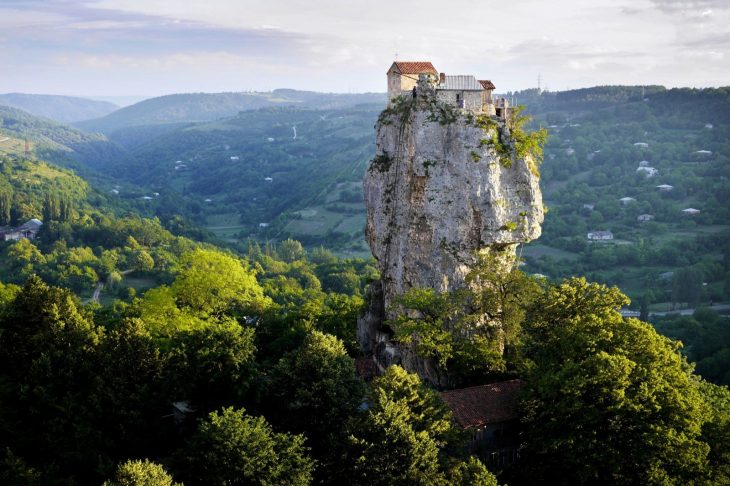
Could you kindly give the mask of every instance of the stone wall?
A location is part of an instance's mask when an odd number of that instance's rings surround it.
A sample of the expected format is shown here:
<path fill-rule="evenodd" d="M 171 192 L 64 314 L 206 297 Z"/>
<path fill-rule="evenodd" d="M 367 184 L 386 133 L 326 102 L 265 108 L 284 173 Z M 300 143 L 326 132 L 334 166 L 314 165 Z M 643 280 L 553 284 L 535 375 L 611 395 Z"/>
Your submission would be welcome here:
<path fill-rule="evenodd" d="M 456 97 L 458 93 L 460 99 L 464 100 L 463 108 L 471 111 L 478 112 L 482 111 L 482 96 L 480 91 L 467 91 L 449 90 L 437 89 L 436 93 L 439 100 L 445 103 L 447 103 L 453 106 L 458 106 Z"/>

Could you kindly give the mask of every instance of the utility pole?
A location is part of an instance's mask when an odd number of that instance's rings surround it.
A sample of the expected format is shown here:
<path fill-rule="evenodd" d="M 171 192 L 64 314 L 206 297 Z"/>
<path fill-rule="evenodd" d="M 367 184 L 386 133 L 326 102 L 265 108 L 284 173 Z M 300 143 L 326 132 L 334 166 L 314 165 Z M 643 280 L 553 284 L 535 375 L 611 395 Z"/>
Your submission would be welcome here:
<path fill-rule="evenodd" d="M 541 94 L 541 82 L 542 80 L 541 73 L 538 73 L 537 82 L 537 90 L 538 94 Z"/>

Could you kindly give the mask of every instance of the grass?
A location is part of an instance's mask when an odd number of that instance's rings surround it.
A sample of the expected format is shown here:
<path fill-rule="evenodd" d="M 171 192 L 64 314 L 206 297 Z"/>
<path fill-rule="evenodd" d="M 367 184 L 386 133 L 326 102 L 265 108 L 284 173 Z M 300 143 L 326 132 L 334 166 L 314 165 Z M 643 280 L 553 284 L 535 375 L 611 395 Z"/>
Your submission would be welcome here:
<path fill-rule="evenodd" d="M 527 257 L 538 258 L 542 256 L 548 256 L 557 260 L 561 259 L 574 260 L 579 256 L 575 253 L 566 251 L 539 244 L 531 244 L 524 246 L 522 252 L 522 256 Z"/>
<path fill-rule="evenodd" d="M 243 230 L 247 228 L 247 226 L 240 224 L 238 213 L 222 213 L 220 214 L 213 214 L 208 216 L 206 221 L 207 223 L 205 227 L 217 237 L 224 240 L 231 241 L 238 241 L 238 234 Z"/>
<path fill-rule="evenodd" d="M 149 289 L 157 286 L 158 284 L 154 279 L 147 277 L 130 276 L 126 276 L 123 280 L 120 285 L 123 287 L 131 287 L 135 289 L 138 294 L 145 291 Z M 102 291 L 102 297 L 107 293 Z"/>

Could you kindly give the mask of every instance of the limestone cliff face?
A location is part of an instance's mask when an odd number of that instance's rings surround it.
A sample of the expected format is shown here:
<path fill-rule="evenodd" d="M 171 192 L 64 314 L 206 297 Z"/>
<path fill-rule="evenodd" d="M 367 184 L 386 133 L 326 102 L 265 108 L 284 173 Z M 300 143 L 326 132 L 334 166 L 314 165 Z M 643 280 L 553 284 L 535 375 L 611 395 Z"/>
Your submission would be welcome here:
<path fill-rule="evenodd" d="M 512 141 L 502 120 L 479 118 L 474 114 L 462 113 L 438 102 L 433 92 L 420 85 L 417 101 L 407 100 L 383 112 L 376 126 L 377 153 L 364 177 L 364 190 L 367 215 L 366 237 L 381 272 L 382 281 L 371 290 L 372 307 L 358 323 L 358 336 L 364 351 L 374 354 L 382 366 L 398 362 L 435 383 L 441 379 L 433 375 L 428 363 L 419 362 L 408 349 L 390 342 L 388 330 L 382 326 L 384 320 L 390 317 L 393 298 L 414 287 L 430 287 L 440 292 L 454 290 L 462 285 L 477 252 L 497 249 L 513 251 L 517 244 L 538 238 L 543 217 L 542 197 L 532 161 L 528 159 L 503 156 L 505 149 L 511 150 Z"/>

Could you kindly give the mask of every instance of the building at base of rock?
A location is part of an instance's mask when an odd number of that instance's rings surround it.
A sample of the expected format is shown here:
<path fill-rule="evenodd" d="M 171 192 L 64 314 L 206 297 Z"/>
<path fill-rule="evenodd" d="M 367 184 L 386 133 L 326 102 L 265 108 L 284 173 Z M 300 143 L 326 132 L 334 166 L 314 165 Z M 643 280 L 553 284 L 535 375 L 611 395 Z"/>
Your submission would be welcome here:
<path fill-rule="evenodd" d="M 484 113 L 502 118 L 507 118 L 509 113 L 509 103 L 505 98 L 493 99 L 492 94 L 496 86 L 489 80 L 478 80 L 474 75 L 448 75 L 443 72 L 439 73 L 430 61 L 395 61 L 387 71 L 388 91 L 388 101 L 390 105 L 394 99 L 400 96 L 412 96 L 420 78 L 425 79 L 436 91 L 437 98 L 441 101 L 461 109 L 477 113 Z"/>
<path fill-rule="evenodd" d="M 505 466 L 518 460 L 520 447 L 519 434 L 520 421 L 519 394 L 524 384 L 520 379 L 441 392 L 441 397 L 450 409 L 457 424 L 471 435 L 468 444 L 469 449 L 489 465 Z"/>

